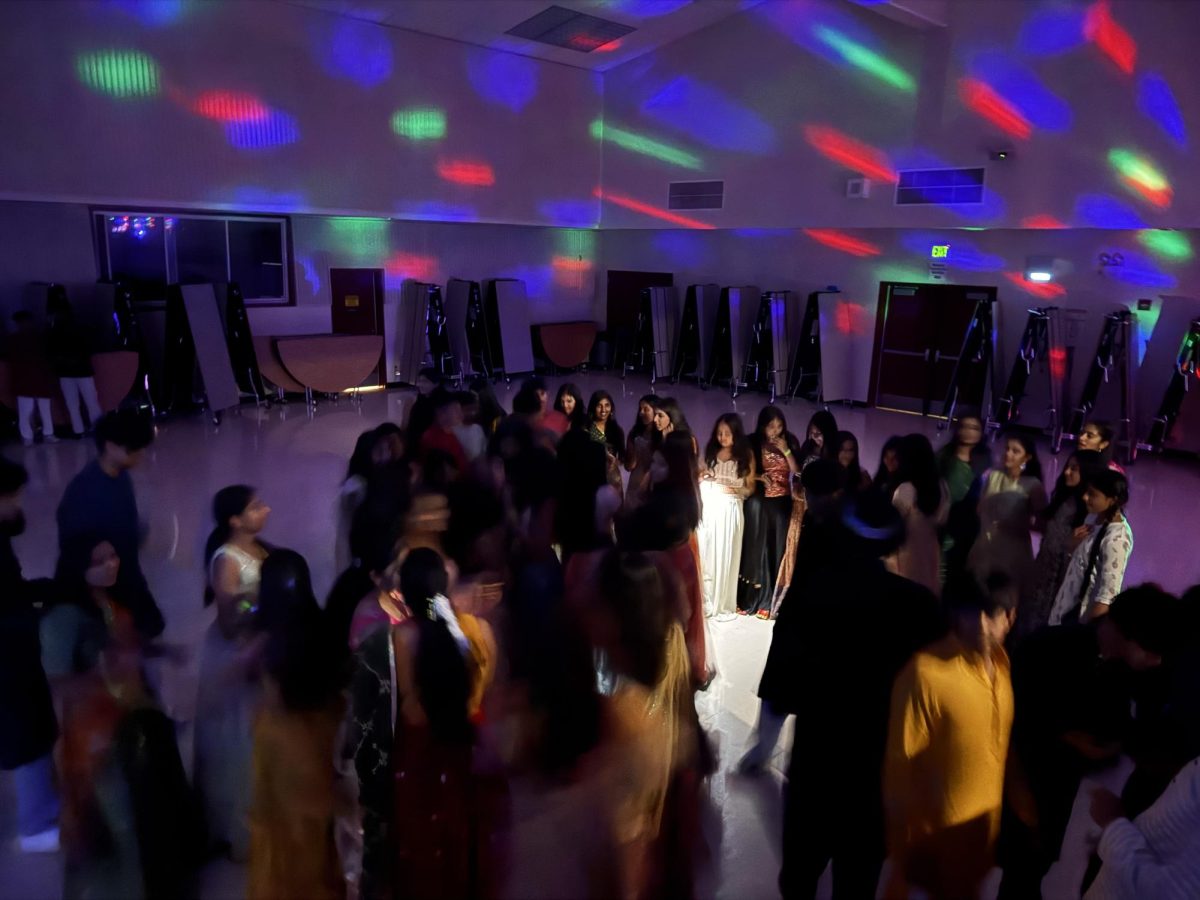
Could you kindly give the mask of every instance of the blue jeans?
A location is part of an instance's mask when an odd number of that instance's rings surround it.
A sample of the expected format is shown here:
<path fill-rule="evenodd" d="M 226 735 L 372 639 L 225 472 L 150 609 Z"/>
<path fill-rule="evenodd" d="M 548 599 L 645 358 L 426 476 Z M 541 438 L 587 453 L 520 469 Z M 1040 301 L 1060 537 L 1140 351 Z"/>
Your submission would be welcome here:
<path fill-rule="evenodd" d="M 12 771 L 16 794 L 18 827 L 20 836 L 25 837 L 36 835 L 55 827 L 58 823 L 60 807 L 58 794 L 54 783 L 52 755 L 47 755 L 17 768 Z"/>

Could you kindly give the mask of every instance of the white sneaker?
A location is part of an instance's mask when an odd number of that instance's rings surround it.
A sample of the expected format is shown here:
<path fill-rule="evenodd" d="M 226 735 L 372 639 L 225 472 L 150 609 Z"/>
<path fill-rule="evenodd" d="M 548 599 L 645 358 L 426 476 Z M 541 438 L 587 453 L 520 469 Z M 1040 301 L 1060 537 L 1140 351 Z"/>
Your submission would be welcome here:
<path fill-rule="evenodd" d="M 57 853 L 60 848 L 60 832 L 57 826 L 34 835 L 19 837 L 19 849 L 25 853 Z"/>

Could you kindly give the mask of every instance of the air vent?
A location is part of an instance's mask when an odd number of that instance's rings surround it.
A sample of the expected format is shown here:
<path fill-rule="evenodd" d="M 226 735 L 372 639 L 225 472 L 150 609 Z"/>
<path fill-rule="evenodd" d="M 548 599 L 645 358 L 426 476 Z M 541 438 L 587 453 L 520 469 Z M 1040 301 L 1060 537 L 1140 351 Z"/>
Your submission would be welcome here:
<path fill-rule="evenodd" d="M 550 6 L 545 10 L 508 30 L 507 34 L 563 48 L 589 53 L 636 30 L 632 27 L 558 6 Z"/>
<path fill-rule="evenodd" d="M 694 210 L 723 208 L 723 199 L 724 181 L 704 181 L 702 182 L 675 182 L 669 184 L 669 209 Z"/>
<path fill-rule="evenodd" d="M 896 205 L 917 205 L 982 204 L 985 172 L 984 168 L 964 168 L 960 169 L 933 169 L 900 171 L 896 192 Z"/>

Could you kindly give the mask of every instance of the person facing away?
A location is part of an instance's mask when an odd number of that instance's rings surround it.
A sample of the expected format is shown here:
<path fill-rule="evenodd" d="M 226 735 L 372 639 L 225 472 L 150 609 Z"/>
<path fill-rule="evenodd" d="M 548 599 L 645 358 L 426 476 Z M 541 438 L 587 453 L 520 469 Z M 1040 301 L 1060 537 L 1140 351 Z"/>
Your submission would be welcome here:
<path fill-rule="evenodd" d="M 86 409 L 88 425 L 94 427 L 101 415 L 91 359 L 91 350 L 88 335 L 78 323 L 62 286 L 55 285 L 51 287 L 47 306 L 48 322 L 46 341 L 49 358 L 60 385 L 75 437 L 82 437 L 86 430 L 80 407 Z"/>
<path fill-rule="evenodd" d="M 1014 709 L 1009 660 L 1002 645 L 1015 618 L 1016 592 L 1007 587 L 986 589 L 970 576 L 962 575 L 947 584 L 943 597 L 951 614 L 951 634 L 916 654 L 895 680 L 883 779 L 892 870 L 883 895 L 887 898 L 905 898 L 911 885 L 919 886 L 933 899 L 960 900 L 977 896 L 981 882 L 992 867 L 994 846 L 999 830 L 1007 759 Z"/>
<path fill-rule="evenodd" d="M 152 423 L 135 410 L 125 409 L 104 415 L 96 425 L 95 435 L 98 457 L 83 468 L 67 486 L 57 510 L 59 553 L 81 535 L 97 535 L 112 544 L 121 560 L 117 588 L 128 606 L 138 629 L 144 637 L 157 637 L 163 630 L 165 623 L 141 569 L 139 557 L 142 529 L 130 470 L 139 465 L 154 436 Z"/>

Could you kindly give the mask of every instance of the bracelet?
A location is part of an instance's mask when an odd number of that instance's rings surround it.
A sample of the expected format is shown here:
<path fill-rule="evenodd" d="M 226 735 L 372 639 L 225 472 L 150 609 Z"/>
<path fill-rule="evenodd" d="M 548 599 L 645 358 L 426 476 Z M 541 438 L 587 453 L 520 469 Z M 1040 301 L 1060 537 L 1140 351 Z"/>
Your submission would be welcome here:
<path fill-rule="evenodd" d="M 791 450 L 789 449 L 788 449 L 784 451 L 783 456 L 786 458 L 790 457 L 793 455 Z"/>

